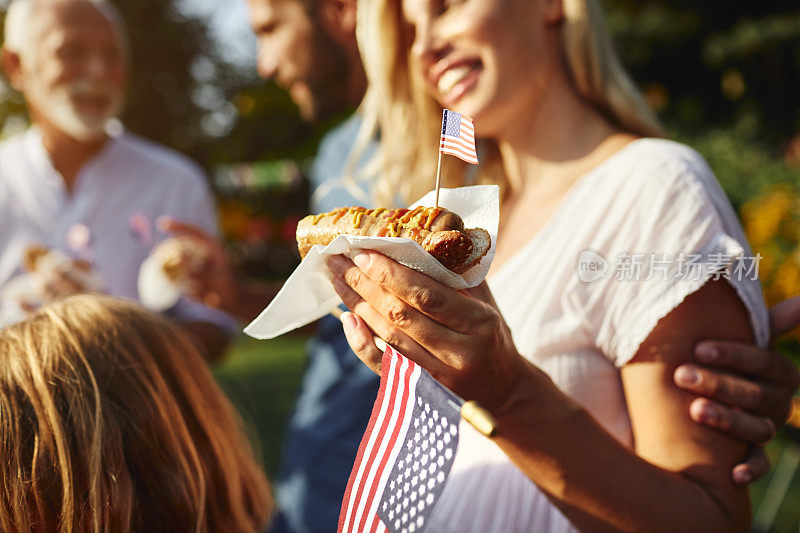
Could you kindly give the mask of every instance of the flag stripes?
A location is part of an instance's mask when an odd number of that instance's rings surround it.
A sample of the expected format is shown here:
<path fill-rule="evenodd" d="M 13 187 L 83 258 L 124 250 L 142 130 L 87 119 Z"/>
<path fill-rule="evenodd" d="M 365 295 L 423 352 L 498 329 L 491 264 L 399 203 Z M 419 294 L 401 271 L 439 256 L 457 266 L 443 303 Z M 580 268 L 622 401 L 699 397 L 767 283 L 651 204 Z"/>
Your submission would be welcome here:
<path fill-rule="evenodd" d="M 391 469 L 385 466 L 393 464 L 403 442 L 410 423 L 413 406 L 409 406 L 409 397 L 413 398 L 421 370 L 416 364 L 405 358 L 392 357 L 388 348 L 381 363 L 389 367 L 389 371 L 385 373 L 381 383 L 376 406 L 359 449 L 344 498 L 338 531 L 347 533 L 378 532 L 386 530 L 377 513 L 377 508 Z"/>
<path fill-rule="evenodd" d="M 439 149 L 441 153 L 446 154 L 454 155 L 467 162 L 474 164 L 478 164 L 477 154 L 475 144 L 474 126 L 471 118 L 462 115 L 449 110 L 443 110 L 443 122 Z"/>

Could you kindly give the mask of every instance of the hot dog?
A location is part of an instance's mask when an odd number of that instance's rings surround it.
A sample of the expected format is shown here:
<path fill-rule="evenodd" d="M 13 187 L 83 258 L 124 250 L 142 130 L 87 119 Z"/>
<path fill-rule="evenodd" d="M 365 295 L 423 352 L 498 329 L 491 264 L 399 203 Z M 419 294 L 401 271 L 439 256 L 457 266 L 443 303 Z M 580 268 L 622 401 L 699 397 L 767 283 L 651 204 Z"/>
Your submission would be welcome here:
<path fill-rule="evenodd" d="M 491 242 L 488 232 L 481 228 L 465 229 L 462 219 L 456 214 L 441 208 L 418 207 L 414 209 L 368 209 L 361 207 L 343 207 L 327 213 L 307 216 L 299 222 L 296 235 L 300 254 L 303 258 L 315 244 L 326 245 L 340 235 L 391 237 L 403 237 L 413 240 L 450 270 L 459 274 L 474 266 L 489 250 Z"/>

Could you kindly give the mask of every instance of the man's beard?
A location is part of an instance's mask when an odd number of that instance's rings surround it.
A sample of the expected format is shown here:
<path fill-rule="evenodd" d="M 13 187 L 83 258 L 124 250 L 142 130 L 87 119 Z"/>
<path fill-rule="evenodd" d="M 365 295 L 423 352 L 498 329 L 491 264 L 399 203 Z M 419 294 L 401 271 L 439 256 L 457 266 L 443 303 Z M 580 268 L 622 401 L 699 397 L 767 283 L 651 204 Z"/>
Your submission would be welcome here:
<path fill-rule="evenodd" d="M 306 83 L 309 92 L 308 105 L 301 109 L 301 114 L 304 121 L 314 123 L 347 110 L 347 81 L 349 73 L 349 65 L 345 54 L 340 45 L 325 35 L 323 31 L 319 31 L 314 34 L 314 41 L 312 45 L 312 52 L 315 56 L 313 75 Z"/>
<path fill-rule="evenodd" d="M 123 105 L 123 98 L 118 88 L 109 84 L 100 84 L 89 82 L 85 80 L 78 80 L 68 84 L 64 84 L 49 90 L 45 90 L 36 83 L 29 96 L 34 100 L 39 112 L 43 116 L 65 134 L 79 141 L 87 142 L 101 139 L 105 134 L 105 128 L 108 121 L 118 115 Z M 93 98 L 107 103 L 102 110 L 92 111 L 85 111 L 80 109 L 78 102 L 81 98 Z"/>

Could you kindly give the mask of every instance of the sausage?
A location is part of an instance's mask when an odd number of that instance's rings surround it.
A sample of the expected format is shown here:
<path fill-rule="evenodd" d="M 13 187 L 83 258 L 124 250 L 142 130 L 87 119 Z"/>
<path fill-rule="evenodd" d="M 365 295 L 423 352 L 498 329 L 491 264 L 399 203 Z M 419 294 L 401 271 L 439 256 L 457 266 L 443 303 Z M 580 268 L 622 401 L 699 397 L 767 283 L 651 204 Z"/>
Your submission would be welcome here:
<path fill-rule="evenodd" d="M 404 209 L 368 209 L 361 207 L 345 207 L 326 213 L 306 217 L 299 222 L 296 235 L 300 254 L 303 258 L 315 244 L 326 245 L 342 234 L 365 236 L 392 237 L 403 237 L 413 240 L 450 270 L 457 273 L 462 273 L 475 264 L 486 254 L 490 245 L 489 233 L 479 228 L 465 231 L 462 219 L 456 214 L 441 208 L 429 208 L 419 207 L 412 210 Z M 479 250 L 475 246 L 476 239 L 479 244 Z"/>

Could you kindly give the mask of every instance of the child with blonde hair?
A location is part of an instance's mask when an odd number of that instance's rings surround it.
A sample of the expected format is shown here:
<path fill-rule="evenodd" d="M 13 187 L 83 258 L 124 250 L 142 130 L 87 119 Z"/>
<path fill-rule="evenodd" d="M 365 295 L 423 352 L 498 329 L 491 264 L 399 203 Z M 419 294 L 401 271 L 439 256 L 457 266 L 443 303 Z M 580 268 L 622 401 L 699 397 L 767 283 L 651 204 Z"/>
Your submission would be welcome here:
<path fill-rule="evenodd" d="M 254 456 L 234 408 L 222 393 L 193 344 L 178 327 L 132 303 L 103 296 L 80 295 L 48 305 L 23 322 L 0 330 L 0 458 L 0 529 L 4 531 L 257 531 L 265 527 L 272 504 L 268 483 Z"/>

